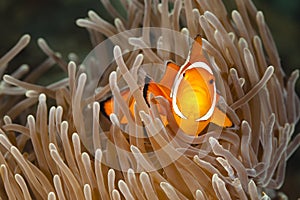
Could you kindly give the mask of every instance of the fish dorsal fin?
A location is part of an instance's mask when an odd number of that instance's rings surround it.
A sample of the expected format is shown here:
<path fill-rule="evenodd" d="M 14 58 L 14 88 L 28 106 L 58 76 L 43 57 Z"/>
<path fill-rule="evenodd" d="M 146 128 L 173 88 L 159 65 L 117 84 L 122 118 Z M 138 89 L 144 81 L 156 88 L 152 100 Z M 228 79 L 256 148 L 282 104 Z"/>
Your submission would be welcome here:
<path fill-rule="evenodd" d="M 180 68 L 181 67 L 171 61 L 169 61 L 165 64 L 167 65 L 167 70 L 170 69 L 172 69 L 176 71 L 177 72 Z"/>
<path fill-rule="evenodd" d="M 170 61 L 169 60 L 166 64 L 166 69 L 164 74 L 162 78 L 159 82 L 159 84 L 169 89 L 170 91 L 172 87 L 176 76 L 178 71 L 179 71 L 180 67 L 181 66 L 179 66 L 174 63 Z"/>
<path fill-rule="evenodd" d="M 191 64 L 197 62 L 204 62 L 208 63 L 207 62 L 203 54 L 202 47 L 202 39 L 200 35 L 197 35 L 196 38 L 195 38 L 191 48 L 189 57 L 189 61 Z"/>
<path fill-rule="evenodd" d="M 151 92 L 154 96 L 161 96 L 168 100 L 170 102 L 171 102 L 170 95 L 170 88 L 169 88 L 164 85 L 157 83 L 156 83 L 148 77 L 146 77 L 145 82 L 144 88 L 143 89 L 143 93 L 144 99 L 145 99 L 148 106 L 150 106 L 150 96 Z"/>
<path fill-rule="evenodd" d="M 170 96 L 170 92 L 174 81 L 178 71 L 180 68 L 180 66 L 179 66 L 174 63 L 170 61 L 167 61 L 165 64 L 166 68 L 163 76 L 159 82 L 154 82 L 153 79 L 147 76 L 145 78 L 145 84 L 143 89 L 143 93 L 144 97 L 145 98 L 148 105 L 150 105 L 149 102 L 150 93 L 151 93 L 155 96 L 162 96 L 169 101 L 171 101 Z"/>
<path fill-rule="evenodd" d="M 202 47 L 202 39 L 200 35 L 197 35 L 194 40 L 191 47 L 187 58 L 185 62 L 181 67 L 179 70 L 179 74 L 183 73 L 188 67 L 194 63 L 199 62 L 203 62 L 207 64 L 207 65 L 209 64 L 203 54 Z M 178 76 L 177 77 L 178 79 Z"/>

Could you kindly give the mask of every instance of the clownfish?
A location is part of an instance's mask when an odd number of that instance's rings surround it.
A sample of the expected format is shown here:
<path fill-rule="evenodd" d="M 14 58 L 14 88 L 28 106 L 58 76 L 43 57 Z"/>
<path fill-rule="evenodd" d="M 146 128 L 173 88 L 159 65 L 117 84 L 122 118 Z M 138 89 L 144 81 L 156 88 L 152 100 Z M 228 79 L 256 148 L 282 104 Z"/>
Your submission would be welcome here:
<path fill-rule="evenodd" d="M 221 127 L 232 127 L 233 123 L 225 113 L 217 107 L 220 95 L 217 92 L 215 81 L 215 77 L 211 68 L 210 67 L 208 62 L 202 53 L 202 38 L 198 35 L 194 41 L 184 64 L 180 66 L 172 62 L 167 62 L 165 72 L 161 80 L 157 83 L 152 80 L 148 77 L 145 78 L 145 84 L 141 88 L 146 102 L 149 107 L 150 96 L 151 92 L 155 96 L 161 96 L 168 100 L 175 120 L 179 128 L 185 133 L 189 135 L 197 136 L 207 127 L 209 123 L 213 123 Z M 107 118 L 113 111 L 113 96 L 99 103 L 100 105 L 100 110 Z M 129 89 L 121 92 L 124 99 L 129 98 Z M 134 99 L 129 102 L 130 109 L 133 114 Z"/>

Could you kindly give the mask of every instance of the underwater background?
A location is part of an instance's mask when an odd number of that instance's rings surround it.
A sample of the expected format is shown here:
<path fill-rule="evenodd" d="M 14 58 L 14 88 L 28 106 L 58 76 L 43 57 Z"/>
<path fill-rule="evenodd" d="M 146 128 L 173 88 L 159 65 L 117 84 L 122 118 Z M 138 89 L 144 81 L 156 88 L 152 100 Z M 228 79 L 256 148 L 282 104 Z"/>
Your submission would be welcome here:
<path fill-rule="evenodd" d="M 82 59 L 87 55 L 92 48 L 87 31 L 85 29 L 77 27 L 75 23 L 76 19 L 86 16 L 87 11 L 91 9 L 96 10 L 104 18 L 109 21 L 113 20 L 97 0 L 29 0 L 25 1 L 11 0 L 0 0 L 0 57 L 11 48 L 24 33 L 28 33 L 32 36 L 32 41 L 24 51 L 20 54 L 10 63 L 10 67 L 6 73 L 10 73 L 22 64 L 26 63 L 32 68 L 44 60 L 46 56 L 38 47 L 36 42 L 38 38 L 43 37 L 54 50 L 62 53 L 63 58 L 66 58 L 70 52 L 74 52 Z M 300 34 L 300 0 L 252 0 L 258 9 L 263 11 L 267 22 L 270 28 L 278 49 L 284 71 L 289 75 L 295 69 L 300 68 L 300 42 L 299 38 Z M 298 149 L 288 162 L 286 172 L 286 179 L 281 191 L 288 195 L 289 199 L 295 199 L 300 197 L 300 192 L 299 188 L 300 182 L 300 150 Z M 59 79 L 65 76 L 59 69 L 54 68 L 48 76 L 49 80 L 40 80 L 41 83 L 49 83 Z M 300 94 L 300 81 L 298 80 L 296 89 L 299 96 Z M 295 133 L 300 133 L 300 127 L 298 122 Z M 234 2 L 232 0 L 227 3 L 230 4 Z"/>

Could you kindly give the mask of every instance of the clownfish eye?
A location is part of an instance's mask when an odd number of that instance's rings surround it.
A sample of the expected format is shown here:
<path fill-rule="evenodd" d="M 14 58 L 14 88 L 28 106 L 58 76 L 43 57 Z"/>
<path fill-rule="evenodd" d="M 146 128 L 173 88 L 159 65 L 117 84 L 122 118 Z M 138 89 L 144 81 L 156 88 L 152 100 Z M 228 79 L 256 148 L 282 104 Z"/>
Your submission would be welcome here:
<path fill-rule="evenodd" d="M 214 82 L 214 79 L 210 79 L 209 82 L 211 84 L 215 83 Z"/>
<path fill-rule="evenodd" d="M 186 73 L 184 71 L 183 76 L 184 77 L 185 77 Z"/>

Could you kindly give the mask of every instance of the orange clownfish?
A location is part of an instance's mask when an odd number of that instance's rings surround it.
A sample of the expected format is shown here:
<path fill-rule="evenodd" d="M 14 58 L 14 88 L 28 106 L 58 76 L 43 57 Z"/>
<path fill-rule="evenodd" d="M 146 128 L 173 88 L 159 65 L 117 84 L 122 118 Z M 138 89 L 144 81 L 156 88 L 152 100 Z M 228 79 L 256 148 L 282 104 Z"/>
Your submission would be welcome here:
<path fill-rule="evenodd" d="M 141 88 L 145 99 L 149 106 L 150 96 L 151 92 L 155 96 L 161 96 L 168 100 L 174 117 L 177 124 L 183 132 L 189 135 L 197 136 L 207 127 L 209 123 L 213 123 L 221 127 L 232 127 L 233 125 L 232 121 L 228 118 L 226 114 L 217 107 L 219 99 L 219 95 L 216 88 L 215 79 L 213 72 L 202 53 L 202 38 L 198 35 L 193 43 L 187 59 L 183 65 L 179 66 L 174 63 L 170 62 L 167 63 L 165 74 L 161 80 L 157 83 L 147 77 L 145 85 Z M 104 115 L 108 117 L 113 112 L 112 107 L 113 98 L 109 98 L 101 102 L 101 110 Z M 122 93 L 123 98 L 128 98 L 129 94 L 129 90 L 127 90 Z M 130 101 L 130 109 L 133 114 L 133 107 L 134 101 Z"/>

